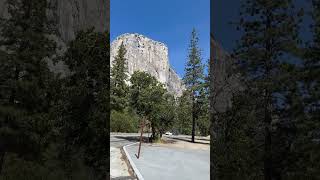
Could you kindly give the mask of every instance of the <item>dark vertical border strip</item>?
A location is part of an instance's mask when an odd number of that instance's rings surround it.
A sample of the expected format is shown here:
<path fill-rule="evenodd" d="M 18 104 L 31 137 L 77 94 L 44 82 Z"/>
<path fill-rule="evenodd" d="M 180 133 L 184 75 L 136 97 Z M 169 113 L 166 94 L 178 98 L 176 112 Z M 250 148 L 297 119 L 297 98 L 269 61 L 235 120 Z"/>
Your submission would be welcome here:
<path fill-rule="evenodd" d="M 108 53 L 109 57 L 107 59 L 109 66 L 108 70 L 107 68 L 108 77 L 109 75 L 108 82 L 109 86 L 108 87 L 108 100 L 107 111 L 108 111 L 106 119 L 106 123 L 107 140 L 104 142 L 100 142 L 102 143 L 106 143 L 107 149 L 106 147 L 107 153 L 107 162 L 109 162 L 107 168 L 106 179 L 110 179 L 110 0 L 106 0 L 107 12 L 107 26 L 108 42 L 105 44 L 108 46 L 109 54 Z"/>
<path fill-rule="evenodd" d="M 213 44 L 214 46 L 213 39 L 213 10 L 214 0 L 210 0 L 210 58 L 209 75 L 210 79 L 209 92 L 210 93 L 209 98 L 210 109 L 209 111 L 210 115 L 209 116 L 211 124 L 210 131 L 210 179 L 214 179 L 213 172 L 213 146 L 212 148 L 214 135 L 213 132 L 213 125 L 214 121 L 213 112 L 213 81 L 214 83 L 213 74 Z"/>

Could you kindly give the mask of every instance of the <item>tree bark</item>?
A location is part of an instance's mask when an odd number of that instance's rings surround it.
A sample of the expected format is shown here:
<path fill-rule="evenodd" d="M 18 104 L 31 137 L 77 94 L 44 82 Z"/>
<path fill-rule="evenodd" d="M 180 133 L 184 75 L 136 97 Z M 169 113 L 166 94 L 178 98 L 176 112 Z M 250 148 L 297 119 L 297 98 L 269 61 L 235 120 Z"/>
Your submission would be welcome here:
<path fill-rule="evenodd" d="M 0 152 L 0 176 L 2 173 L 3 168 L 4 164 L 5 156 L 5 151 L 1 149 Z"/>
<path fill-rule="evenodd" d="M 271 180 L 272 178 L 272 162 L 271 145 L 271 135 L 270 128 L 271 118 L 269 113 L 266 109 L 265 120 L 266 123 L 265 128 L 265 149 L 264 166 L 264 170 L 265 180 Z"/>
<path fill-rule="evenodd" d="M 152 131 L 152 142 L 156 137 L 155 129 L 153 125 L 151 125 Z"/>
<path fill-rule="evenodd" d="M 269 85 L 267 85 L 264 90 L 264 96 L 265 94 L 264 101 L 264 122 L 265 136 L 264 161 L 264 179 L 267 180 L 272 180 L 273 178 L 272 158 L 272 154 L 271 145 L 272 144 L 271 137 L 271 124 L 272 120 L 271 113 L 271 104 L 272 106 L 271 97 L 271 92 L 269 92 Z M 266 40 L 266 59 L 265 64 L 266 72 L 265 77 L 269 82 L 269 78 L 271 69 L 272 53 L 272 38 Z M 267 10 L 267 12 L 266 31 L 270 29 L 271 27 L 271 14 L 270 10 Z"/>
<path fill-rule="evenodd" d="M 195 140 L 195 118 L 196 120 L 195 111 L 195 105 L 194 98 L 195 100 L 194 95 L 192 92 L 192 140 L 191 140 L 194 144 Z"/>

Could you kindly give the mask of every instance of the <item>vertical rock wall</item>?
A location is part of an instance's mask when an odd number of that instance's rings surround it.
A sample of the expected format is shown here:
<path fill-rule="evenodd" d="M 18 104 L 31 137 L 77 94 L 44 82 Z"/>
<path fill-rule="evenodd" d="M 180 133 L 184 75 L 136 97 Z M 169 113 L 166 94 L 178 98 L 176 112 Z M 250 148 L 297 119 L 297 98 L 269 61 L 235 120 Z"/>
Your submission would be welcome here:
<path fill-rule="evenodd" d="M 119 36 L 112 42 L 111 47 L 111 52 L 110 56 L 111 60 L 111 66 L 114 59 L 120 46 L 122 42 L 127 50 L 126 57 L 128 61 L 128 66 L 129 76 L 133 74 L 135 70 L 136 71 L 144 71 L 149 73 L 162 83 L 164 83 L 169 92 L 170 92 L 176 96 L 181 96 L 183 91 L 184 87 L 180 78 L 179 77 L 170 66 L 168 58 L 168 49 L 166 45 L 160 42 L 155 41 L 144 36 L 139 34 L 131 34 L 127 33 Z"/>
<path fill-rule="evenodd" d="M 50 7 L 50 12 L 48 12 L 49 18 L 55 19 L 57 23 L 57 28 L 59 33 L 59 37 L 66 43 L 75 38 L 76 32 L 87 28 L 94 27 L 96 31 L 101 32 L 107 31 L 109 28 L 109 10 L 110 4 L 109 0 L 47 0 Z M 0 0 L 0 17 L 4 18 L 8 18 L 8 13 L 7 0 Z"/>
<path fill-rule="evenodd" d="M 69 42 L 75 38 L 77 32 L 81 30 L 85 30 L 89 28 L 94 27 L 96 32 L 104 32 L 108 30 L 110 26 L 109 21 L 110 16 L 109 14 L 110 0 L 47 0 L 49 8 L 47 13 L 50 20 L 54 20 L 56 23 L 56 27 L 54 27 L 57 32 L 55 36 L 51 36 L 57 43 L 59 47 L 58 54 L 62 54 L 65 52 L 68 41 Z M 54 65 L 51 60 L 48 60 L 48 64 L 51 70 L 55 72 L 60 73 L 63 75 L 67 75 L 69 71 L 67 67 L 61 62 Z M 0 17 L 5 18 L 10 18 L 8 12 L 7 0 L 0 0 Z"/>
<path fill-rule="evenodd" d="M 232 71 L 233 61 L 229 54 L 223 49 L 219 43 L 217 43 L 211 36 L 211 62 L 210 69 L 211 79 L 210 83 L 212 92 L 211 95 L 212 106 L 213 106 L 215 112 L 224 112 L 227 108 L 231 106 L 232 103 L 231 98 L 234 91 L 240 90 L 241 86 L 236 74 Z"/>

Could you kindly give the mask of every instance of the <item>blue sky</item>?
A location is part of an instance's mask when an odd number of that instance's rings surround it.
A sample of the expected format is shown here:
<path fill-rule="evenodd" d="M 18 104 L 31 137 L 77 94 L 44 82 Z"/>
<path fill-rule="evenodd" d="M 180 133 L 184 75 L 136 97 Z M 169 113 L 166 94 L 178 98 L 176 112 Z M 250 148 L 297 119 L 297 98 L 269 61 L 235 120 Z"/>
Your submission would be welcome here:
<path fill-rule="evenodd" d="M 209 59 L 210 51 L 210 0 L 130 0 L 111 0 L 110 9 L 110 30 L 111 42 L 118 36 L 124 33 L 138 33 L 157 41 L 165 43 L 169 49 L 169 60 L 171 65 L 179 75 L 182 78 L 184 74 L 184 69 L 187 58 L 187 51 L 190 39 L 191 32 L 193 27 L 198 31 L 200 41 L 199 45 L 202 51 L 203 64 Z"/>
<path fill-rule="evenodd" d="M 238 0 L 212 0 L 211 7 L 211 31 L 216 39 L 222 46 L 226 50 L 231 53 L 236 44 L 235 43 L 241 36 L 241 35 L 234 25 L 230 24 L 230 22 L 234 22 L 239 21 L 239 8 L 242 2 Z M 306 41 L 311 39 L 312 33 L 311 35 L 309 27 L 310 21 L 310 17 L 307 16 L 307 11 L 310 11 L 310 0 L 304 1 L 298 0 L 294 0 L 296 8 L 303 8 L 305 11 L 304 21 L 300 28 L 300 33 L 301 37 Z"/>
<path fill-rule="evenodd" d="M 240 35 L 238 31 L 236 31 L 235 27 L 229 23 L 232 21 L 238 20 L 240 1 L 238 0 L 237 1 L 233 0 L 214 0 L 211 4 L 211 17 L 212 15 L 211 22 L 212 20 L 211 27 L 211 31 L 213 34 L 215 39 L 221 44 L 223 48 L 229 52 L 233 49 L 235 44 L 234 42 L 238 39 Z"/>

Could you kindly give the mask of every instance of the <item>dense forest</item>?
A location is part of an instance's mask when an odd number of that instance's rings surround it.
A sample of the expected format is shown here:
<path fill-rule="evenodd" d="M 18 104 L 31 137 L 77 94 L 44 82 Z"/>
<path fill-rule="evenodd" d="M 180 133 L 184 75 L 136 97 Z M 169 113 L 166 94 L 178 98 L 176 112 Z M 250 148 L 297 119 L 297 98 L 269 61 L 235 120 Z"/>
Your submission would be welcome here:
<path fill-rule="evenodd" d="M 109 119 L 109 91 L 110 87 L 109 68 L 109 33 L 98 33 L 91 29 L 78 32 L 76 38 L 68 44 L 66 52 L 62 55 L 58 55 L 58 45 L 54 38 L 56 34 L 54 21 L 49 20 L 46 13 L 49 7 L 46 0 L 31 1 L 27 0 L 7 0 L 10 19 L 1 19 L 0 32 L 0 144 L 0 179 L 10 180 L 75 179 L 106 179 L 109 167 L 108 146 L 106 142 L 109 137 L 108 125 Z M 55 62 L 62 61 L 70 71 L 70 75 L 64 76 L 51 71 L 47 64 L 49 59 Z"/>
<path fill-rule="evenodd" d="M 319 97 L 320 53 L 320 5 L 318 0 L 306 1 L 312 9 L 302 9 L 297 6 L 295 1 L 287 0 L 242 0 L 240 10 L 239 21 L 234 23 L 241 36 L 237 42 L 237 46 L 231 54 L 234 61 L 232 68 L 242 86 L 241 90 L 234 90 L 231 95 L 232 103 L 224 112 L 215 111 L 213 105 L 211 110 L 212 132 L 215 136 L 211 140 L 211 177 L 215 179 L 263 179 L 268 180 L 291 179 L 320 179 L 320 113 L 319 109 L 320 105 Z M 300 33 L 300 28 L 306 28 L 306 19 L 312 19 L 312 25 L 307 27 L 313 35 L 311 40 L 306 40 L 305 35 Z M 211 90 L 211 101 L 218 94 L 217 89 L 212 83 Z M 212 59 L 213 66 L 216 59 Z"/>

